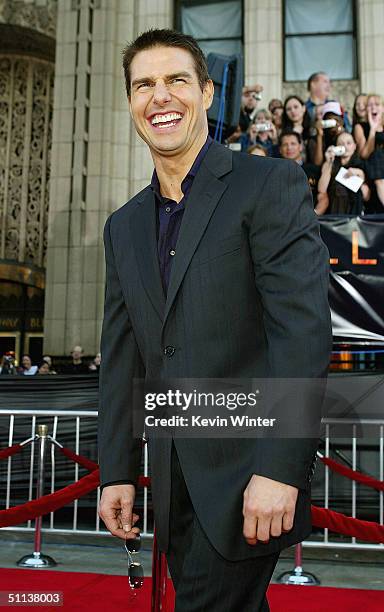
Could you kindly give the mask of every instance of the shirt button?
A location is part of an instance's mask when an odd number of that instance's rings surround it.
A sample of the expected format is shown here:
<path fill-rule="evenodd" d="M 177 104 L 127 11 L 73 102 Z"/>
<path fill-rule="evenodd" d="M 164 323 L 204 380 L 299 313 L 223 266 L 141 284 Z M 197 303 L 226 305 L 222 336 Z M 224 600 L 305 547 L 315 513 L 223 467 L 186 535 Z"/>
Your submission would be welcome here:
<path fill-rule="evenodd" d="M 165 209 L 166 213 L 172 212 L 171 211 L 171 207 L 167 206 Z"/>
<path fill-rule="evenodd" d="M 176 251 L 174 250 L 170 250 L 169 253 L 170 256 L 174 256 L 176 253 Z"/>
<path fill-rule="evenodd" d="M 174 355 L 176 348 L 170 345 L 166 347 L 165 347 L 164 351 L 164 355 L 168 357 L 170 357 Z"/>

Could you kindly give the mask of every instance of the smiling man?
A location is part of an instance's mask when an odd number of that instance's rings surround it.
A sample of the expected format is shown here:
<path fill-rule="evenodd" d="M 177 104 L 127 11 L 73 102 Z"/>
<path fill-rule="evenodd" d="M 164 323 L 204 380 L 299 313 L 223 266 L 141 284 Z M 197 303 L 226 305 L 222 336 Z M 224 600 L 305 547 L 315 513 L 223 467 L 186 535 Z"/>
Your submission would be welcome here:
<path fill-rule="evenodd" d="M 330 347 L 330 320 L 327 299 L 328 277 L 328 253 L 321 240 L 305 175 L 296 163 L 234 153 L 209 138 L 206 112 L 212 102 L 213 88 L 203 54 L 193 38 L 170 30 L 147 31 L 125 48 L 123 62 L 130 112 L 137 132 L 148 145 L 155 166 L 151 184 L 110 216 L 105 225 L 106 287 L 100 384 L 99 451 L 102 487 L 100 515 L 111 533 L 121 538 L 133 538 L 139 532 L 133 508 L 143 446 L 132 432 L 132 379 L 206 378 L 323 377 L 327 369 Z M 149 440 L 153 500 L 158 544 L 165 551 L 176 592 L 176 612 L 250 612 L 269 610 L 265 593 L 281 549 L 305 538 L 311 532 L 310 483 L 313 474 L 316 439 L 214 439 L 160 438 Z"/>

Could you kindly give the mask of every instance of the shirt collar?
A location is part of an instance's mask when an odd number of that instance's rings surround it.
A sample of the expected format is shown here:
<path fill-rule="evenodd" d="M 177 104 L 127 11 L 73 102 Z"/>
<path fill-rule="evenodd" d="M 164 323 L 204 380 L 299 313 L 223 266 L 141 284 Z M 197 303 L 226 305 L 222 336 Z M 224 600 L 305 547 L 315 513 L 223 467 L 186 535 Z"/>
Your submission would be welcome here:
<path fill-rule="evenodd" d="M 207 152 L 209 147 L 213 141 L 212 137 L 208 134 L 207 138 L 203 146 L 197 156 L 193 164 L 187 174 L 182 181 L 181 188 L 184 194 L 184 189 L 187 179 L 192 180 L 194 179 Z M 160 199 L 162 198 L 160 191 L 160 185 L 156 170 L 154 169 L 152 176 L 150 185 L 156 197 Z"/>

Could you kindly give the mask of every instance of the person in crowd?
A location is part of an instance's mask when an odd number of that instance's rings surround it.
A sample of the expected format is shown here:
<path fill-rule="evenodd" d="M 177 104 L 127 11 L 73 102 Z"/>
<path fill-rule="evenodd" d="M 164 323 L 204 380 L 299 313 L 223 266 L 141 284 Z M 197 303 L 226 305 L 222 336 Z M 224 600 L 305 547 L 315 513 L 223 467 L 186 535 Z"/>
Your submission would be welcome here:
<path fill-rule="evenodd" d="M 48 363 L 48 362 L 43 359 L 39 365 L 37 374 L 40 375 L 49 375 L 50 373 L 50 367 Z"/>
<path fill-rule="evenodd" d="M 96 355 L 92 362 L 89 365 L 89 369 L 91 372 L 95 372 L 99 373 L 99 371 L 101 363 L 101 354 L 100 352 L 96 354 Z"/>
<path fill-rule="evenodd" d="M 22 356 L 22 365 L 18 372 L 21 375 L 33 375 L 37 374 L 38 370 L 38 366 L 36 365 L 32 365 L 32 361 L 30 355 L 26 354 Z"/>
<path fill-rule="evenodd" d="M 52 363 L 52 359 L 50 356 L 46 355 L 47 356 L 43 356 L 43 361 L 44 361 L 48 364 L 49 368 L 49 374 L 52 375 L 56 375 L 57 373 L 53 368 Z"/>
<path fill-rule="evenodd" d="M 317 188 L 320 175 L 320 167 L 303 160 L 303 143 L 301 135 L 297 132 L 291 129 L 289 129 L 282 132 L 279 139 L 279 148 L 281 157 L 285 159 L 289 159 L 294 161 L 300 165 L 306 174 L 312 194 L 313 200 L 315 203 L 317 199 Z"/>
<path fill-rule="evenodd" d="M 325 104 L 329 98 L 331 90 L 331 81 L 326 72 L 321 71 L 312 74 L 308 79 L 307 85 L 307 89 L 309 93 L 309 96 L 305 103 L 307 109 L 311 119 L 313 122 L 315 120 L 316 106 Z"/>
<path fill-rule="evenodd" d="M 248 128 L 250 123 L 254 120 L 257 109 L 258 102 L 261 98 L 261 93 L 263 88 L 260 84 L 256 84 L 252 86 L 244 86 L 242 90 L 242 102 L 241 106 L 239 122 L 242 132 L 246 132 Z"/>
<path fill-rule="evenodd" d="M 89 371 L 88 364 L 83 361 L 83 350 L 80 345 L 76 345 L 71 352 L 72 359 L 71 362 L 62 367 L 62 374 L 72 375 L 87 374 Z"/>
<path fill-rule="evenodd" d="M 282 126 L 284 131 L 288 129 L 292 130 L 300 134 L 304 142 L 306 142 L 310 135 L 310 128 L 311 120 L 304 101 L 299 96 L 293 95 L 289 95 L 284 102 L 282 118 Z"/>
<path fill-rule="evenodd" d="M 355 97 L 353 108 L 353 132 L 354 138 L 356 138 L 355 127 L 357 123 L 367 122 L 367 94 L 360 94 Z"/>
<path fill-rule="evenodd" d="M 272 121 L 276 129 L 277 137 L 279 137 L 282 129 L 282 117 L 284 108 L 283 106 L 283 102 L 279 99 L 274 98 L 269 102 L 268 109 L 272 117 Z"/>
<path fill-rule="evenodd" d="M 309 97 L 305 103 L 311 119 L 312 124 L 316 121 L 316 107 L 330 102 L 331 80 L 326 72 L 321 71 L 312 74 L 309 78 L 307 84 L 307 88 L 309 92 Z M 352 127 L 347 113 L 343 108 L 342 111 L 344 127 L 345 131 L 352 132 Z"/>
<path fill-rule="evenodd" d="M 321 215 L 325 213 L 332 214 L 341 214 L 360 215 L 363 211 L 364 203 L 369 201 L 370 195 L 370 190 L 365 181 L 357 192 L 355 192 L 337 181 L 336 177 L 341 167 L 348 169 L 347 177 L 355 175 L 366 181 L 365 166 L 364 161 L 356 154 L 356 144 L 351 134 L 344 132 L 339 134 L 336 140 L 336 146 L 343 147 L 345 152 L 340 156 L 336 156 L 335 151 L 333 146 L 328 147 L 325 153 L 325 161 L 322 167 L 321 175 L 318 186 L 319 193 L 328 196 L 320 198 L 315 210 L 317 214 Z"/>
<path fill-rule="evenodd" d="M 367 121 L 360 122 L 355 125 L 355 136 L 357 144 L 357 149 L 362 159 L 367 160 L 367 171 L 369 179 L 374 183 L 378 200 L 381 205 L 380 213 L 384 204 L 384 140 L 383 117 L 384 109 L 381 97 L 376 94 L 370 94 L 367 98 Z"/>
<path fill-rule="evenodd" d="M 268 157 L 267 151 L 266 150 L 263 146 L 259 144 L 255 144 L 255 145 L 250 146 L 247 150 L 248 153 L 252 155 L 267 157 Z"/>
<path fill-rule="evenodd" d="M 330 101 L 322 106 L 322 117 L 316 119 L 315 127 L 316 135 L 311 137 L 307 147 L 308 157 L 308 161 L 316 165 L 321 166 L 324 160 L 324 152 L 329 146 L 334 145 L 337 137 L 340 133 L 344 131 L 344 124 L 341 106 L 337 101 Z M 332 121 L 333 125 L 329 127 L 324 124 L 325 121 Z"/>
<path fill-rule="evenodd" d="M 17 373 L 17 370 L 15 366 L 15 353 L 12 351 L 8 351 L 8 352 L 4 354 L 1 360 L 0 371 L 0 375 L 13 375 Z"/>
<path fill-rule="evenodd" d="M 269 156 L 275 156 L 276 152 L 276 146 L 277 140 L 276 129 L 272 122 L 270 113 L 266 109 L 261 109 L 256 113 L 254 122 L 249 127 L 247 133 L 242 136 L 241 140 L 242 150 L 247 151 L 252 145 L 259 144 L 265 148 Z"/>

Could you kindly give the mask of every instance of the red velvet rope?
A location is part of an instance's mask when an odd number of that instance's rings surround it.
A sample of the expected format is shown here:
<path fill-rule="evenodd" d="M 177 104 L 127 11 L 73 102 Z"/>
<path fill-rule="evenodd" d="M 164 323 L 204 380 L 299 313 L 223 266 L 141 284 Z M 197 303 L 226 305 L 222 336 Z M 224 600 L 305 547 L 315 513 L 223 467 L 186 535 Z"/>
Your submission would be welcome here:
<path fill-rule="evenodd" d="M 99 470 L 95 470 L 77 481 L 54 493 L 43 496 L 38 499 L 26 503 L 9 509 L 0 511 L 0 527 L 6 527 L 16 525 L 57 510 L 73 501 L 97 488 L 99 484 Z"/>
<path fill-rule="evenodd" d="M 0 450 L 0 460 L 5 459 L 21 451 L 23 447 L 19 444 L 15 444 L 15 445 Z"/>
<path fill-rule="evenodd" d="M 62 454 L 91 472 L 99 468 L 98 464 L 81 455 L 76 454 L 71 450 L 67 448 L 63 447 L 57 447 Z"/>
<path fill-rule="evenodd" d="M 327 509 L 311 506 L 312 518 L 312 525 L 316 527 L 327 528 L 337 533 L 358 538 L 365 541 L 377 543 L 384 543 L 384 527 L 374 522 L 366 521 L 346 516 L 340 513 Z"/>
<path fill-rule="evenodd" d="M 326 457 L 322 457 L 321 460 L 324 464 L 328 466 L 331 470 L 336 472 L 345 477 L 375 489 L 379 491 L 384 491 L 384 482 L 376 479 L 370 476 L 349 468 L 337 462 L 332 459 Z"/>
<path fill-rule="evenodd" d="M 78 481 L 54 493 L 46 495 L 40 498 L 9 509 L 0 511 L 0 527 L 13 526 L 55 511 L 97 488 L 99 484 L 99 470 L 96 463 L 65 448 L 60 448 L 61 452 L 66 456 L 92 472 Z M 378 543 L 384 543 L 384 527 L 374 522 L 366 521 L 346 516 L 340 513 L 327 509 L 311 506 L 313 526 L 323 528 L 345 535 L 354 537 L 366 541 Z M 328 458 L 323 458 L 325 463 L 343 475 L 373 487 L 379 484 L 381 491 L 383 483 L 372 478 L 349 469 Z M 18 452 L 23 448 L 18 444 L 0 451 L 0 458 L 5 458 Z M 149 487 L 151 482 L 150 477 L 139 476 L 138 486 Z"/>

